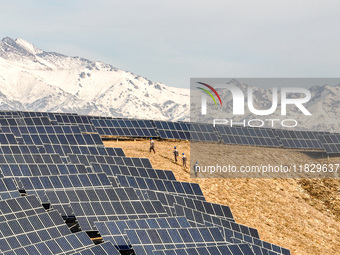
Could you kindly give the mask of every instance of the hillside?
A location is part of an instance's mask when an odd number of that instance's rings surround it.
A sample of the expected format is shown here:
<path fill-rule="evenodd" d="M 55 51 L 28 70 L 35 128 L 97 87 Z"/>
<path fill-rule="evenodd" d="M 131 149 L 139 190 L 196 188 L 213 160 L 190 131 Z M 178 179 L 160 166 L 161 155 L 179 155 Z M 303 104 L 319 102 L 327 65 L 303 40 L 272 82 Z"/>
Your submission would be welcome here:
<path fill-rule="evenodd" d="M 181 165 L 173 163 L 172 150 L 174 146 L 178 147 L 180 152 L 185 152 L 190 159 L 190 142 L 156 141 L 156 154 L 149 153 L 148 141 L 141 140 L 139 141 L 111 141 L 105 142 L 107 146 L 123 148 L 127 156 L 140 157 L 149 157 L 154 168 L 172 170 L 179 181 L 186 181 L 199 183 L 208 201 L 228 205 L 231 209 L 237 222 L 259 229 L 261 239 L 289 248 L 294 255 L 304 254 L 340 254 L 340 180 L 336 179 L 192 179 L 189 175 L 189 168 L 184 170 Z M 231 159 L 251 164 L 254 160 L 258 161 L 265 160 L 270 163 L 281 162 L 312 160 L 308 155 L 300 152 L 283 149 L 273 149 L 243 146 L 220 145 L 224 153 L 229 153 Z M 339 162 L 339 158 L 332 158 L 331 162 Z M 319 162 L 324 162 L 325 159 L 315 159 Z"/>

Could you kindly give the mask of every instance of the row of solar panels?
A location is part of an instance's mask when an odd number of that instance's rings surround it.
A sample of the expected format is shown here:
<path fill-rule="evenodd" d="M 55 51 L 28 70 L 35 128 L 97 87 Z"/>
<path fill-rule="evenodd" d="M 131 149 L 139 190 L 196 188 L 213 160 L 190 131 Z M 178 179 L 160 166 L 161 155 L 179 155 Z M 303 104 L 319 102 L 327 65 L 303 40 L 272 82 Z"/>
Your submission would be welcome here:
<path fill-rule="evenodd" d="M 2 134 L 6 142 L 0 146 L 0 253 L 5 254 L 119 254 L 128 250 L 133 254 L 270 254 L 290 254 L 288 250 L 260 239 L 257 230 L 235 222 L 229 207 L 206 202 L 198 184 L 177 181 L 172 172 L 153 168 L 148 159 L 126 157 L 121 149 L 105 148 L 100 140 L 93 143 L 81 133 L 60 134 L 66 139 L 63 143 L 54 130 L 44 134 L 48 139 L 41 144 L 41 135 L 27 133 L 14 136 L 11 132 Z M 86 233 L 100 233 L 104 241 L 102 245 L 94 245 Z M 84 144 L 70 138 L 77 135 L 83 138 Z M 68 119 L 77 115 L 61 115 Z M 71 223 L 69 229 L 63 220 Z M 21 139 L 27 134 L 31 139 Z M 55 140 L 50 137 L 56 136 L 59 140 Z M 86 125 L 85 117 L 82 124 Z"/>
<path fill-rule="evenodd" d="M 92 184 L 84 182 L 76 188 L 74 183 L 78 183 L 68 174 L 61 183 L 57 184 L 55 180 L 61 176 L 45 176 L 45 181 L 39 180 L 42 182 L 32 181 L 28 187 L 26 181 L 20 180 L 25 186 L 27 194 L 34 185 L 35 191 L 42 190 L 54 209 L 62 215 L 68 211 L 75 215 L 82 229 L 87 231 L 99 230 L 105 241 L 111 240 L 118 249 L 133 248 L 137 254 L 149 254 L 163 243 L 167 243 L 172 247 L 178 247 L 172 245 L 186 245 L 189 241 L 191 247 L 205 246 L 204 243 L 209 243 L 215 250 L 215 245 L 228 246 L 249 239 L 252 243 L 245 254 L 267 254 L 269 250 L 276 250 L 280 253 L 273 252 L 270 254 L 290 254 L 287 250 L 269 243 L 261 241 L 256 230 L 235 223 L 232 215 L 228 207 L 210 203 L 200 200 L 188 198 L 178 191 L 172 194 L 163 190 L 151 192 L 148 188 L 146 193 L 135 192 L 144 189 L 120 188 L 113 188 L 107 180 L 101 182 L 93 181 L 94 175 L 86 175 Z M 0 209 L 7 222 L 4 226 L 0 226 L 0 230 L 17 223 L 16 229 L 7 231 L 2 241 L 4 244 L 1 249 L 5 252 L 7 248 L 22 250 L 25 244 L 20 241 L 22 230 L 24 233 L 22 239 L 28 238 L 25 233 L 32 229 L 26 229 L 26 225 L 30 227 L 30 219 L 37 221 L 37 217 L 31 217 L 24 213 L 19 214 L 26 219 L 24 228 L 14 219 L 13 212 L 9 212 L 10 207 L 27 213 L 27 205 L 21 205 L 10 199 L 0 205 Z M 159 233 L 161 239 L 157 240 L 150 237 L 146 243 L 144 239 L 148 236 L 147 232 L 153 229 L 166 228 L 163 232 Z M 132 231 L 126 231 L 128 227 L 122 228 L 122 224 L 129 226 L 137 219 L 146 219 L 153 225 L 145 226 L 140 226 L 141 222 L 135 223 L 135 227 L 129 227 Z M 183 226 L 177 226 L 178 219 L 173 218 L 169 224 L 163 224 L 168 220 L 162 217 L 178 217 L 180 213 L 186 217 L 180 220 Z M 41 183 L 45 183 L 50 179 L 49 183 L 60 186 L 54 186 L 40 187 Z M 117 235 L 116 230 L 110 226 L 120 226 L 121 235 Z M 162 204 L 173 207 L 174 211 L 167 211 Z M 187 237 L 188 231 L 194 233 L 190 242 Z M 18 242 L 12 243 L 11 235 L 16 235 Z M 42 192 L 34 194 L 42 201 Z M 103 230 L 103 226 L 114 232 L 108 233 Z M 52 230 L 50 225 L 40 225 L 40 227 L 48 227 L 51 232 Z M 60 235 L 67 235 L 65 228 L 59 227 L 65 230 Z M 189 229 L 185 229 L 183 224 L 190 225 Z M 37 238 L 39 244 L 45 239 Z M 16 188 L 12 187 L 7 186 L 10 191 Z M 169 246 L 165 246 L 161 249 L 169 249 Z M 214 226 L 206 229 L 205 225 Z M 157 221 L 161 221 L 158 225 L 154 226 Z M 53 239 L 58 237 L 54 232 Z M 204 219 L 211 222 L 205 224 Z M 41 214 L 41 209 L 35 213 Z M 169 235 L 176 238 L 169 239 Z M 160 198 L 155 201 L 151 198 Z M 8 177 L 2 179 L 8 181 Z M 78 176 L 79 180 L 84 179 Z M 46 231 L 43 236 L 46 238 Z M 61 186 L 66 184 L 71 186 Z M 55 214 L 55 218 L 59 217 Z"/>
<path fill-rule="evenodd" d="M 23 250 L 37 249 L 40 253 L 26 253 L 30 254 L 43 254 L 45 250 L 59 250 L 65 252 L 78 249 L 80 244 L 94 248 L 88 240 L 88 236 L 84 236 L 79 232 L 71 234 L 60 216 L 69 209 L 76 217 L 82 231 L 99 231 L 105 242 L 110 244 L 111 249 L 125 251 L 133 248 L 134 254 L 158 254 L 154 252 L 162 252 L 170 255 L 173 249 L 186 248 L 205 248 L 213 251 L 217 249 L 230 250 L 230 254 L 290 254 L 288 250 L 270 243 L 262 241 L 259 237 L 257 230 L 236 223 L 228 207 L 157 191 L 153 193 L 166 195 L 168 199 L 166 205 L 172 207 L 173 211 L 167 211 L 163 205 L 164 200 L 150 200 L 148 195 L 145 199 L 138 196 L 138 189 L 126 188 L 113 188 L 108 186 L 89 189 L 80 189 L 44 190 L 53 208 L 49 212 L 45 212 L 41 206 L 41 201 L 37 201 L 36 196 L 17 197 L 0 201 L 0 209 L 1 213 L 0 224 L 1 235 L 0 244 L 0 250 L 6 254 L 24 254 Z M 72 241 L 65 241 L 60 243 L 56 240 L 63 236 L 67 236 Z M 58 247 L 49 247 L 56 242 Z M 57 252 L 52 254 L 65 254 Z M 81 240 L 77 239 L 81 235 Z"/>
<path fill-rule="evenodd" d="M 55 144 L 67 144 L 66 135 L 70 137 L 72 143 L 85 144 L 80 137 L 80 133 L 84 132 L 89 133 L 98 133 L 103 136 L 145 137 L 159 137 L 165 139 L 174 139 L 209 142 L 222 142 L 226 144 L 251 145 L 255 146 L 276 147 L 325 151 L 328 154 L 340 154 L 340 134 L 333 134 L 325 132 L 299 131 L 279 130 L 266 128 L 234 127 L 219 125 L 215 128 L 209 124 L 144 120 L 130 119 L 116 119 L 108 117 L 88 116 L 80 116 L 76 114 L 54 113 L 19 112 L 2 112 L 0 122 L 2 133 L 12 133 L 16 136 L 27 140 L 32 143 L 33 138 L 39 140 L 40 144 L 49 143 L 47 136 L 48 134 Z M 6 143 L 0 136 L 0 142 Z"/>

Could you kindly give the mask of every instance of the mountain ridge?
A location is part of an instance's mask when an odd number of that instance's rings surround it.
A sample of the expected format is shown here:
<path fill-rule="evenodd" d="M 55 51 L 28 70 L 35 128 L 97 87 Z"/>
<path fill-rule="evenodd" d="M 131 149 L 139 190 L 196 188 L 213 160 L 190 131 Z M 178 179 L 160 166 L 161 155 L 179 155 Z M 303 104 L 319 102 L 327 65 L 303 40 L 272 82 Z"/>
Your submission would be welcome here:
<path fill-rule="evenodd" d="M 146 119 L 152 119 L 174 121 L 189 121 L 191 103 L 189 89 L 171 87 L 159 82 L 154 82 L 144 77 L 128 71 L 124 71 L 100 61 L 93 61 L 79 57 L 72 57 L 54 52 L 47 52 L 20 38 L 14 40 L 6 36 L 0 42 L 0 109 L 7 110 L 75 112 L 79 114 Z M 289 118 L 301 119 L 303 129 L 340 132 L 340 85 L 332 86 L 324 84 L 310 87 L 312 99 L 304 106 L 313 113 L 313 117 L 303 118 L 297 108 L 289 111 Z M 271 91 L 267 89 L 255 88 L 254 107 L 258 109 L 268 109 L 271 105 Z M 232 109 L 232 98 L 230 93 L 224 91 L 220 93 L 225 111 L 230 113 Z M 232 78 L 229 82 L 240 87 L 244 92 L 251 86 Z M 259 117 L 246 113 L 242 118 L 250 119 Z M 283 119 L 277 113 L 269 117 Z M 213 102 L 208 101 L 208 105 L 213 109 Z M 194 105 L 194 110 L 200 109 Z M 241 119 L 235 117 L 235 121 Z"/>
<path fill-rule="evenodd" d="M 82 114 L 122 117 L 144 118 L 170 120 L 188 120 L 189 106 L 189 98 L 188 90 L 170 87 L 158 82 L 153 82 L 139 75 L 135 75 L 131 72 L 124 71 L 99 61 L 91 61 L 84 58 L 67 56 L 53 52 L 46 52 L 21 38 L 14 40 L 6 36 L 0 43 L 0 108 L 6 110 L 59 111 L 75 112 Z"/>

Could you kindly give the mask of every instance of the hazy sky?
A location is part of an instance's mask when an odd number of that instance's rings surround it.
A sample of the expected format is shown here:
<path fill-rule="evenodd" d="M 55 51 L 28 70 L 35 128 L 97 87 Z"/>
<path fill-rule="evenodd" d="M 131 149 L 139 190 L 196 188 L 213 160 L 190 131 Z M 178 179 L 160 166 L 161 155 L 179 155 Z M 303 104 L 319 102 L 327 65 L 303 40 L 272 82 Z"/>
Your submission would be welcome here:
<path fill-rule="evenodd" d="M 219 1 L 212 0 L 176 1 L 146 0 L 142 1 L 122 0 L 118 1 L 110 0 L 12 0 L 1 2 L 0 29 L 2 37 L 22 38 L 34 44 L 45 51 L 54 51 L 73 56 L 79 56 L 108 63 L 121 69 L 131 71 L 154 81 L 159 81 L 171 86 L 182 87 L 189 87 L 190 77 L 339 77 L 340 57 L 340 14 L 340 1 L 289 0 Z"/>

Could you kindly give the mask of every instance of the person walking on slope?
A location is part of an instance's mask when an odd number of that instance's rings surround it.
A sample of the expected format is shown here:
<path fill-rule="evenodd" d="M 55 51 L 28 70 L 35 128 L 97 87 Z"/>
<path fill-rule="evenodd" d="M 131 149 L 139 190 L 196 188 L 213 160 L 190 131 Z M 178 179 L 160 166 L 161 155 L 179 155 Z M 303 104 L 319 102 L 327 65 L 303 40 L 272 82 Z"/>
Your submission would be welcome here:
<path fill-rule="evenodd" d="M 185 154 L 183 153 L 182 152 L 182 157 L 183 167 L 185 167 L 186 169 L 187 165 L 186 167 L 187 158 Z"/>
<path fill-rule="evenodd" d="M 175 145 L 173 153 L 174 155 L 175 161 L 177 164 L 177 158 L 179 154 L 178 150 L 177 149 Z"/>
<path fill-rule="evenodd" d="M 194 176 L 197 177 L 197 173 L 199 172 L 199 166 L 197 160 L 193 168 L 194 172 Z"/>
<path fill-rule="evenodd" d="M 151 137 L 150 140 L 150 153 L 153 149 L 154 154 L 155 152 L 155 148 L 154 150 L 155 144 L 155 143 L 153 139 Z"/>

